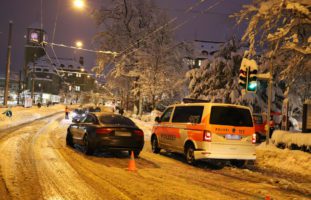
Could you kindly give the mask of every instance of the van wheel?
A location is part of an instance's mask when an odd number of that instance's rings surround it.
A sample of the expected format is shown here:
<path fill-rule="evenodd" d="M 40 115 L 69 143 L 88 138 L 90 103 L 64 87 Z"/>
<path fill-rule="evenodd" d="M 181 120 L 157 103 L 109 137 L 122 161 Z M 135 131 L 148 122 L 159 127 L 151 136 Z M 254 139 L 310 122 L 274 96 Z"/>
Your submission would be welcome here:
<path fill-rule="evenodd" d="M 245 160 L 232 160 L 230 161 L 231 165 L 238 167 L 239 168 L 240 168 L 244 167 L 246 162 Z"/>
<path fill-rule="evenodd" d="M 158 153 L 159 153 L 161 149 L 160 149 L 158 145 L 158 141 L 156 136 L 153 136 L 151 142 L 152 148 L 152 152 L 157 154 Z"/>
<path fill-rule="evenodd" d="M 188 144 L 186 147 L 185 152 L 186 162 L 191 165 L 195 165 L 196 163 L 194 155 L 195 148 L 194 148 L 193 144 Z"/>

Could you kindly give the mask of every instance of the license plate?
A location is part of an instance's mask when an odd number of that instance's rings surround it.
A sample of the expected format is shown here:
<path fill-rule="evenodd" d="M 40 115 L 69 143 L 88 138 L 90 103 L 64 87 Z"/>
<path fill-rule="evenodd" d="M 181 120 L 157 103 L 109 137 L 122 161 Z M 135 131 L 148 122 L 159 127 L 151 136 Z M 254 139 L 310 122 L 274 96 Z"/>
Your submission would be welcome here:
<path fill-rule="evenodd" d="M 115 136 L 119 136 L 130 137 L 131 135 L 131 133 L 129 132 L 127 132 L 115 131 Z"/>
<path fill-rule="evenodd" d="M 231 140 L 240 140 L 241 138 L 241 136 L 239 135 L 230 134 L 226 134 L 225 137 L 226 139 Z"/>

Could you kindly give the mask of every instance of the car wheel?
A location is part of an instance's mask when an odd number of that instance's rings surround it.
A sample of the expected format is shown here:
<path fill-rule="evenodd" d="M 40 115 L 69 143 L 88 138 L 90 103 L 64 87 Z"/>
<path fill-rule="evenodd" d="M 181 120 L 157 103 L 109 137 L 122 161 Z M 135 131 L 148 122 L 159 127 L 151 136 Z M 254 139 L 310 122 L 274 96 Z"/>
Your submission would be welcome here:
<path fill-rule="evenodd" d="M 232 160 L 230 161 L 231 165 L 238 167 L 239 168 L 240 168 L 244 167 L 246 162 L 245 160 Z"/>
<path fill-rule="evenodd" d="M 190 144 L 186 146 L 185 152 L 186 162 L 191 165 L 195 165 L 196 163 L 196 161 L 194 155 L 195 148 L 194 148 L 193 144 Z"/>
<path fill-rule="evenodd" d="M 69 130 L 67 131 L 66 140 L 66 145 L 72 147 L 74 147 L 74 144 L 71 132 Z"/>
<path fill-rule="evenodd" d="M 83 149 L 85 154 L 88 155 L 92 155 L 94 152 L 94 148 L 91 144 L 90 142 L 87 134 L 85 134 L 83 138 L 84 147 Z"/>
<path fill-rule="evenodd" d="M 134 157 L 137 158 L 138 158 L 141 151 L 137 150 L 136 150 L 132 152 L 134 152 Z M 129 155 L 130 157 L 131 155 L 131 153 L 132 151 L 128 151 Z"/>
<path fill-rule="evenodd" d="M 156 136 L 153 136 L 151 141 L 152 151 L 154 153 L 159 153 L 161 149 L 160 149 L 158 145 L 158 141 Z"/>
<path fill-rule="evenodd" d="M 256 143 L 260 143 L 261 141 L 261 137 L 259 133 L 256 133 Z"/>

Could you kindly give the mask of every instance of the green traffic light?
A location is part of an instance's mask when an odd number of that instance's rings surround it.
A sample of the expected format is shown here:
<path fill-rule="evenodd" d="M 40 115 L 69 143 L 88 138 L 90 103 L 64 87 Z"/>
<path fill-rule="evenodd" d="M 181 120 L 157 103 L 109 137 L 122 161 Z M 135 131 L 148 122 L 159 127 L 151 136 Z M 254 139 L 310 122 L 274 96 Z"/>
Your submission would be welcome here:
<path fill-rule="evenodd" d="M 255 91 L 257 88 L 257 82 L 255 81 L 253 81 L 249 83 L 247 88 L 249 92 L 250 91 Z"/>

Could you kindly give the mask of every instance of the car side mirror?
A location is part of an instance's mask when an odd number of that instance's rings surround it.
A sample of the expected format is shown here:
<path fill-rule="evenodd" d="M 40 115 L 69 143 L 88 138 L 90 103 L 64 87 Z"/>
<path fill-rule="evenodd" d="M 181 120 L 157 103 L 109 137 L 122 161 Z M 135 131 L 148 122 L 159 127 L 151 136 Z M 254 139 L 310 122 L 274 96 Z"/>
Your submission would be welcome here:
<path fill-rule="evenodd" d="M 161 121 L 160 117 L 157 116 L 155 119 L 156 122 L 160 123 Z"/>
<path fill-rule="evenodd" d="M 80 119 L 73 119 L 72 122 L 75 123 L 80 123 Z"/>

